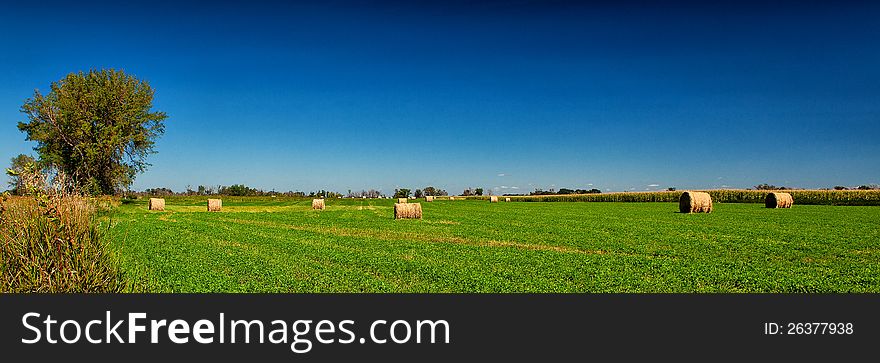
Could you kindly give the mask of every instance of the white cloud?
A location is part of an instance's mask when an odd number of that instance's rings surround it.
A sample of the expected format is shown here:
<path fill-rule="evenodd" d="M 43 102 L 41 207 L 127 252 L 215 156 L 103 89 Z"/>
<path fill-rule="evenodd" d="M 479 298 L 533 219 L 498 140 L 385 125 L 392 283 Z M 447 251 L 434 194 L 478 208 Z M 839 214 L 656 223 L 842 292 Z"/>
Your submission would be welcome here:
<path fill-rule="evenodd" d="M 587 186 L 593 186 L 593 183 L 588 183 Z"/>
<path fill-rule="evenodd" d="M 502 189 L 507 189 L 508 187 L 503 185 L 499 187 Z"/>
<path fill-rule="evenodd" d="M 496 175 L 499 177 L 503 177 L 507 175 L 504 173 L 500 173 Z"/>
<path fill-rule="evenodd" d="M 513 186 L 509 188 L 513 189 L 519 189 L 519 187 L 517 186 Z"/>
<path fill-rule="evenodd" d="M 650 185 L 646 185 L 649 187 L 659 187 L 659 184 L 648 184 Z"/>

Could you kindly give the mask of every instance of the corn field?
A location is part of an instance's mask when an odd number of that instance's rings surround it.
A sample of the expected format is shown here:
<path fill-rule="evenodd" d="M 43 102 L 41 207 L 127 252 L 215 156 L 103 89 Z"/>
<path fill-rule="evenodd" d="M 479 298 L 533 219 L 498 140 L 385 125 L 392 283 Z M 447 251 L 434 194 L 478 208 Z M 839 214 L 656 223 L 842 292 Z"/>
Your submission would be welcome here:
<path fill-rule="evenodd" d="M 512 201 L 531 202 L 677 202 L 684 191 L 659 191 L 655 192 L 631 192 L 592 194 L 555 195 L 531 196 L 511 196 Z M 795 204 L 815 205 L 880 206 L 880 190 L 783 190 L 792 195 Z M 773 191 L 757 190 L 707 190 L 715 203 L 764 203 L 765 197 Z M 469 199 L 488 199 L 488 195 L 480 197 L 465 197 Z"/>

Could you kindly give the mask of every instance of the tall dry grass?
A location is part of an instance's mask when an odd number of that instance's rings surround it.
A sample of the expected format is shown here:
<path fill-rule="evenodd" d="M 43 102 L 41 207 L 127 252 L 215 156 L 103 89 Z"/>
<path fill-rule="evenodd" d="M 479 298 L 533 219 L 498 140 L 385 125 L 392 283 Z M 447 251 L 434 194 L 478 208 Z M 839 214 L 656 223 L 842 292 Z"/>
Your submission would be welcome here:
<path fill-rule="evenodd" d="M 90 199 L 80 196 L 68 188 L 63 175 L 55 175 L 50 182 L 42 172 L 34 168 L 33 175 L 23 175 L 28 195 L 15 197 L 4 195 L 0 199 L 0 292 L 118 292 L 126 289 L 126 284 L 121 274 L 118 261 L 109 249 L 107 239 L 97 223 L 96 214 L 117 207 L 119 202 L 109 197 Z"/>
<path fill-rule="evenodd" d="M 0 271 L 0 292 L 119 292 L 126 287 L 119 270 L 118 262 L 109 250 L 105 239 L 95 220 L 95 207 L 87 198 L 67 196 L 54 198 L 5 197 L 0 204 Z"/>

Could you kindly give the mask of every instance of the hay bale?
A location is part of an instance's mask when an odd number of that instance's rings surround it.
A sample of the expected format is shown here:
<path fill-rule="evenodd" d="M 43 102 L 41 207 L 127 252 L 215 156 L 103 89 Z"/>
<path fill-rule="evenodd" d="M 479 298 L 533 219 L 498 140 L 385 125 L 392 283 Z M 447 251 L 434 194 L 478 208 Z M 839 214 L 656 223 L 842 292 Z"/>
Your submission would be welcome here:
<path fill-rule="evenodd" d="M 434 196 L 427 196 L 425 197 L 426 201 L 427 202 L 433 202 L 434 200 Z"/>
<path fill-rule="evenodd" d="M 712 203 L 711 196 L 705 192 L 684 191 L 680 197 L 679 208 L 681 213 L 711 213 L 712 209 Z"/>
<path fill-rule="evenodd" d="M 408 199 L 409 198 L 398 198 L 397 201 L 397 203 L 407 203 Z"/>
<path fill-rule="evenodd" d="M 422 219 L 422 209 L 420 203 L 396 203 L 394 206 L 394 215 L 395 219 Z"/>
<path fill-rule="evenodd" d="M 788 193 L 775 192 L 771 192 L 766 196 L 765 201 L 765 206 L 768 208 L 790 208 L 793 204 L 793 200 L 792 196 Z"/>
<path fill-rule="evenodd" d="M 505 202 L 511 202 L 511 198 L 507 197 L 505 198 Z"/>
<path fill-rule="evenodd" d="M 151 210 L 160 211 L 164 211 L 165 209 L 165 202 L 164 198 L 150 198 L 149 201 L 148 209 Z"/>
<path fill-rule="evenodd" d="M 220 211 L 222 206 L 222 200 L 220 199 L 208 199 L 207 202 L 207 209 L 209 212 L 216 211 Z"/>
<path fill-rule="evenodd" d="M 450 201 L 454 201 L 455 199 L 455 197 L 454 196 L 450 196 L 449 199 Z"/>
<path fill-rule="evenodd" d="M 324 210 L 325 208 L 325 203 L 324 199 L 313 199 L 312 202 L 312 209 L 315 210 Z"/>
<path fill-rule="evenodd" d="M 498 197 L 496 196 L 490 196 L 490 203 L 497 203 L 498 201 Z"/>

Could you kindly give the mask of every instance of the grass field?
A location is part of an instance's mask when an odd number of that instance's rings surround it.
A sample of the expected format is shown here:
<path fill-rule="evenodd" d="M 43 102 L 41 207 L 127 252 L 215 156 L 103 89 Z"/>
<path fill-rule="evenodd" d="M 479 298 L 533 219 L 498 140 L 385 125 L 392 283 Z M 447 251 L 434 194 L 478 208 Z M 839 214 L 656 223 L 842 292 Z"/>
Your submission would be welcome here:
<path fill-rule="evenodd" d="M 167 198 L 167 212 L 147 212 L 145 199 L 123 205 L 103 224 L 112 223 L 109 231 L 126 273 L 137 281 L 142 290 L 162 292 L 880 292 L 880 207 L 797 205 L 789 210 L 764 209 L 761 204 L 717 203 L 713 214 L 679 214 L 676 203 L 591 203 L 575 202 L 529 203 L 519 202 L 491 204 L 480 200 L 423 202 L 424 220 L 393 220 L 391 200 L 329 200 L 325 211 L 311 211 L 309 199 L 223 197 L 223 212 L 206 213 L 205 198 Z"/>

